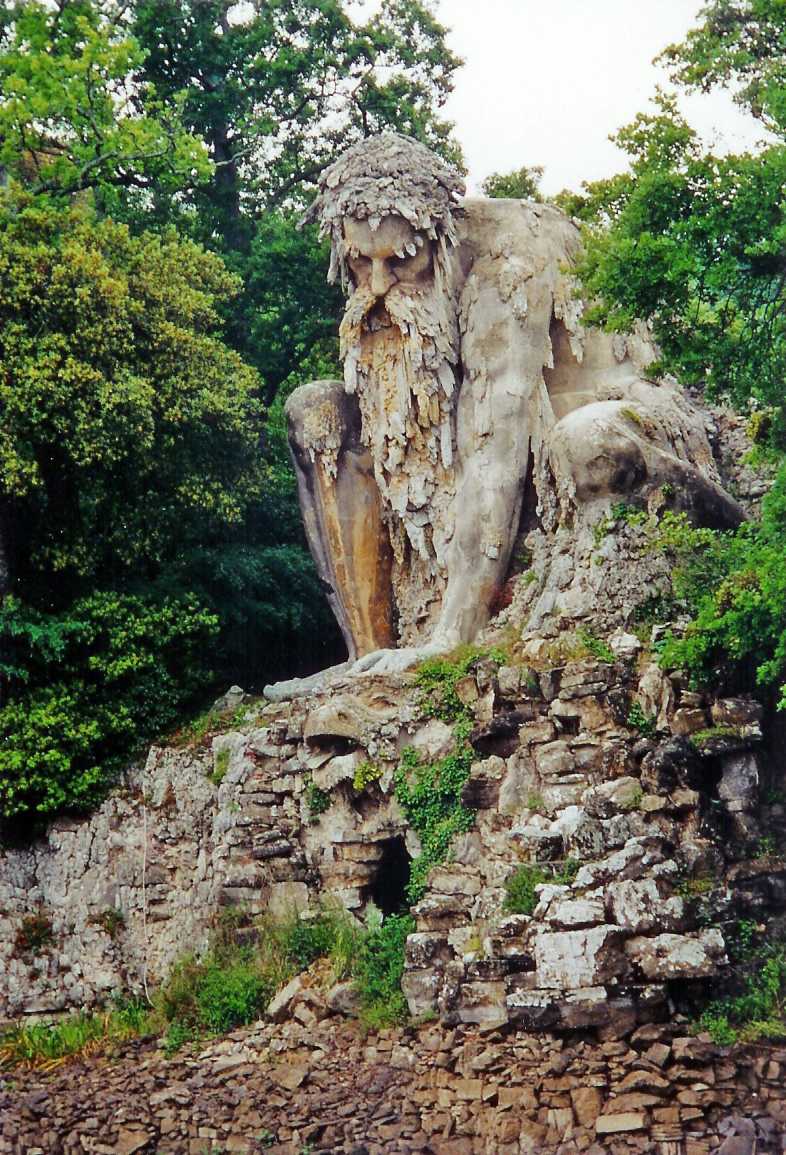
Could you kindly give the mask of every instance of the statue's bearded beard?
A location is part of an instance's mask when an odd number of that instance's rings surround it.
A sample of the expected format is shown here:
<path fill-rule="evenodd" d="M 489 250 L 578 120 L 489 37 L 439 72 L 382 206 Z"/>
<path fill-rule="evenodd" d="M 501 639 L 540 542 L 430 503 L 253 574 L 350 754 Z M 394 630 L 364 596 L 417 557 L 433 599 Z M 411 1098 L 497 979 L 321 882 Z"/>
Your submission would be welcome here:
<path fill-rule="evenodd" d="M 347 391 L 357 393 L 361 413 L 363 441 L 371 451 L 377 481 L 383 500 L 397 569 L 394 579 L 404 642 L 430 615 L 430 608 L 440 599 L 445 579 L 444 554 L 451 532 L 450 502 L 456 490 L 453 472 L 454 417 L 459 340 L 455 301 L 445 287 L 445 279 L 437 276 L 437 284 L 423 291 L 413 291 L 411 287 L 392 286 L 381 303 L 368 289 L 358 288 L 349 299 L 341 328 L 341 345 Z M 418 606 L 410 603 L 419 584 L 422 591 Z"/>

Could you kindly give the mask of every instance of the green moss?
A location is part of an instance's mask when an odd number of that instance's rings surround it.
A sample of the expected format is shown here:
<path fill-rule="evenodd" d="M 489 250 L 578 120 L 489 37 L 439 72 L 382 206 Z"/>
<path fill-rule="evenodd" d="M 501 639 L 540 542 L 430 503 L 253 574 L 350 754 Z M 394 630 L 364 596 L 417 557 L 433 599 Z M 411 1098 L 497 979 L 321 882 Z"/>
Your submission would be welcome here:
<path fill-rule="evenodd" d="M 209 776 L 210 780 L 217 786 L 222 782 L 229 768 L 231 751 L 226 746 L 215 752 L 213 769 Z"/>
<path fill-rule="evenodd" d="M 689 737 L 689 741 L 697 748 L 701 750 L 714 741 L 726 739 L 731 740 L 739 740 L 741 736 L 741 732 L 738 727 L 728 726 L 716 726 L 694 732 Z"/>

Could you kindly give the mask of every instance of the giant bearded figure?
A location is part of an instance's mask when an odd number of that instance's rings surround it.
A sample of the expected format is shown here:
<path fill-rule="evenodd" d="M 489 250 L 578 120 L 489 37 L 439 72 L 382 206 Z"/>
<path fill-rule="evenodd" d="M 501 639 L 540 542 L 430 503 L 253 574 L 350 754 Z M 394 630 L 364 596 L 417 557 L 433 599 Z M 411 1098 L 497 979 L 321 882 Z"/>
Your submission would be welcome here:
<path fill-rule="evenodd" d="M 677 387 L 644 382 L 642 368 L 656 356 L 644 333 L 622 337 L 584 328 L 568 270 L 579 249 L 579 231 L 557 208 L 530 202 L 461 198 L 461 179 L 422 144 L 388 132 L 352 147 L 324 172 L 309 218 L 318 218 L 331 243 L 330 281 L 340 276 L 349 294 L 340 334 L 345 381 L 318 381 L 295 390 L 286 407 L 308 541 L 349 649 L 360 670 L 390 671 L 473 638 L 488 619 L 491 601 L 506 575 L 526 494 L 544 522 L 570 516 L 576 508 L 636 489 L 642 493 L 668 481 L 711 521 L 734 522 L 740 513 L 720 487 L 702 424 Z M 646 416 L 646 431 L 625 419 L 632 401 Z"/>

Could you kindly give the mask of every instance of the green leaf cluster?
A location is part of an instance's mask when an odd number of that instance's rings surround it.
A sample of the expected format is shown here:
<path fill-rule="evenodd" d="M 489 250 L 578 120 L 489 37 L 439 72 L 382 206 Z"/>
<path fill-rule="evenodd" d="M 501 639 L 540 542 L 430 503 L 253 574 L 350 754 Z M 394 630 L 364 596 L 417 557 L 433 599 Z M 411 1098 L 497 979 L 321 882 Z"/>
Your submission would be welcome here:
<path fill-rule="evenodd" d="M 423 763 L 414 748 L 405 749 L 395 776 L 395 795 L 408 821 L 418 834 L 421 845 L 421 853 L 412 863 L 407 895 L 410 902 L 417 902 L 425 891 L 428 873 L 431 867 L 446 860 L 454 837 L 471 829 L 475 815 L 464 806 L 461 800 L 462 790 L 468 779 L 475 753 L 466 741 L 462 741 L 454 752 L 434 763 Z"/>
<path fill-rule="evenodd" d="M 786 573 L 782 564 L 786 542 L 786 470 L 781 471 L 771 492 L 763 500 L 761 521 L 745 524 L 733 534 L 692 528 L 684 517 L 666 515 L 660 543 L 674 558 L 673 588 L 693 617 L 682 636 L 669 635 L 659 646 L 660 660 L 667 668 L 685 668 L 698 683 L 747 689 L 781 685 L 781 707 L 786 706 L 786 687 L 783 682 L 786 671 Z"/>
<path fill-rule="evenodd" d="M 208 676 L 203 655 L 217 628 L 217 619 L 189 596 L 156 598 L 98 590 L 58 615 L 41 613 L 7 596 L 0 609 L 0 629 L 11 697 L 0 709 L 0 816 L 6 823 L 11 819 L 40 819 L 64 809 L 83 810 L 97 802 L 133 750 L 172 725 L 182 709 Z"/>

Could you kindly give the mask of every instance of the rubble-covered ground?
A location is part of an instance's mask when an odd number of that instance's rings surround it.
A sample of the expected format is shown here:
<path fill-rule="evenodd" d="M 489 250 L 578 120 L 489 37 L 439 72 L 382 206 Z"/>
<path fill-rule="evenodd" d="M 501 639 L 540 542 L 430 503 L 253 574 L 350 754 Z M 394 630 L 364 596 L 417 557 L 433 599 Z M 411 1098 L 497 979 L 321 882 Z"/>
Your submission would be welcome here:
<path fill-rule="evenodd" d="M 363 1036 L 355 1024 L 332 1016 L 303 1026 L 295 1016 L 288 1023 L 250 1027 L 211 1045 L 167 1060 L 150 1040 L 125 1044 L 115 1056 L 71 1063 L 47 1075 L 21 1071 L 0 1090 L 0 1151 L 5 1155 L 142 1155 L 227 1155 L 231 1153 L 281 1155 L 546 1155 L 708 1155 L 767 1155 L 784 1151 L 786 1050 L 774 1046 L 724 1049 L 686 1033 L 685 1022 L 643 1026 L 624 1040 L 501 1032 L 462 1026 L 448 1030 L 435 1025 Z"/>

